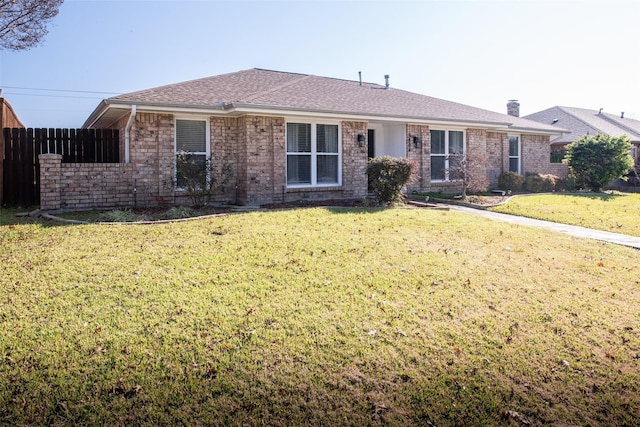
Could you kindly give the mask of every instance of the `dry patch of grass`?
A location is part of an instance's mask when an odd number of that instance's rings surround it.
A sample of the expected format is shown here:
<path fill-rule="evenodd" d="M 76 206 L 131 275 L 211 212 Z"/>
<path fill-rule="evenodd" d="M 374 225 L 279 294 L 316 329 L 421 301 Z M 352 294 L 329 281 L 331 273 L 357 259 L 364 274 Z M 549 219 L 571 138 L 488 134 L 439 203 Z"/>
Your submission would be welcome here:
<path fill-rule="evenodd" d="M 133 226 L 21 224 L 0 227 L 0 325 L 3 331 L 0 343 L 0 421 L 4 424 L 162 424 L 375 425 L 379 424 L 448 425 L 544 424 L 549 425 L 633 425 L 640 417 L 640 315 L 640 278 L 636 250 L 447 212 L 418 209 L 361 210 L 351 209 L 305 209 L 233 215 L 175 224 Z"/>
<path fill-rule="evenodd" d="M 512 198 L 507 204 L 492 208 L 489 210 L 546 220 L 635 236 L 640 236 L 640 222 L 638 218 L 640 210 L 640 194 L 630 193 L 612 192 L 608 193 L 550 194 Z"/>

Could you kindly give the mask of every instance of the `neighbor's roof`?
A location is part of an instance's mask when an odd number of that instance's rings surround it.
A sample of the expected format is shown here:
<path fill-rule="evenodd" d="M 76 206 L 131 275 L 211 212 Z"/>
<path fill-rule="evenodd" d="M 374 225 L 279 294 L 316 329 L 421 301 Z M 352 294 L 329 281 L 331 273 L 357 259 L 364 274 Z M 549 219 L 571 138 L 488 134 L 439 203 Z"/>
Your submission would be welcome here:
<path fill-rule="evenodd" d="M 615 137 L 627 135 L 632 142 L 640 143 L 640 121 L 628 118 L 624 118 L 622 114 L 618 115 L 610 114 L 603 111 L 569 107 L 556 106 L 542 111 L 525 116 L 524 118 L 536 121 L 545 124 L 568 130 L 571 133 L 564 133 L 551 141 L 554 144 L 567 144 L 575 141 L 584 135 L 593 135 L 600 133 Z"/>
<path fill-rule="evenodd" d="M 125 94 L 104 100 L 84 124 L 88 127 L 98 127 L 107 126 L 127 112 L 121 110 L 135 104 L 140 109 L 162 109 L 169 111 L 217 112 L 231 114 L 278 112 L 282 114 L 294 112 L 298 114 L 331 114 L 341 117 L 385 118 L 412 121 L 437 121 L 484 125 L 497 128 L 546 133 L 559 133 L 556 127 L 524 119 L 393 88 L 387 88 L 383 85 L 303 74 L 256 69 L 249 69 Z"/>

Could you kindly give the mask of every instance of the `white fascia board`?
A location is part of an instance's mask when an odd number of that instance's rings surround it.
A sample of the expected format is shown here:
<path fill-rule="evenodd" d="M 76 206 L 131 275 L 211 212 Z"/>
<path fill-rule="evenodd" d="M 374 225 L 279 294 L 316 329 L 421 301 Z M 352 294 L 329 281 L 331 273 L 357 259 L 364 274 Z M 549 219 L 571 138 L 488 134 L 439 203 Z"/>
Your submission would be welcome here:
<path fill-rule="evenodd" d="M 236 115 L 249 114 L 269 116 L 303 117 L 306 118 L 323 118 L 346 121 L 383 122 L 390 122 L 420 124 L 462 127 L 473 127 L 485 129 L 498 129 L 509 125 L 507 123 L 485 122 L 453 120 L 430 118 L 405 117 L 381 115 L 370 115 L 347 113 L 324 111 L 299 110 L 284 108 L 261 108 L 238 106 L 225 110 Z"/>
<path fill-rule="evenodd" d="M 181 104 L 169 104 L 139 103 L 126 101 L 128 102 L 108 102 L 108 107 L 112 108 L 130 110 L 131 105 L 136 104 L 138 111 L 151 112 L 184 113 L 187 114 L 219 114 L 225 110 L 223 105 L 201 106 L 192 106 Z"/>
<path fill-rule="evenodd" d="M 517 133 L 522 134 L 528 134 L 547 135 L 551 136 L 556 135 L 560 135 L 563 133 L 560 131 L 550 131 L 537 129 L 527 128 L 509 127 L 504 130 L 505 132 L 513 134 Z"/>

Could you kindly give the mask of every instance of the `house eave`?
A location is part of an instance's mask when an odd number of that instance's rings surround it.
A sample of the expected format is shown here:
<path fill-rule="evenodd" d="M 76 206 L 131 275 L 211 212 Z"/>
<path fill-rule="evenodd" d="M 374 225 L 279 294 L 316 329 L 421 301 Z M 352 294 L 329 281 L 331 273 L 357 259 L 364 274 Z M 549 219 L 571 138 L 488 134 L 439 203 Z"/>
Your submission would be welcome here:
<path fill-rule="evenodd" d="M 551 136 L 556 135 L 562 135 L 563 132 L 568 132 L 567 130 L 561 129 L 548 130 L 532 128 L 522 127 L 510 127 L 505 131 L 530 134 L 547 135 Z"/>
<path fill-rule="evenodd" d="M 144 102 L 107 99 L 103 101 L 85 123 L 84 127 L 93 127 L 97 124 L 103 123 L 100 127 L 106 127 L 111 124 L 118 119 L 111 119 L 111 123 L 106 114 L 108 110 L 114 110 L 112 118 L 116 116 L 121 117 L 129 111 L 132 105 L 136 105 L 139 112 L 153 112 L 190 114 L 240 116 L 248 114 L 270 116 L 305 117 L 323 118 L 337 120 L 345 120 L 374 122 L 378 121 L 443 126 L 476 128 L 502 132 L 513 132 L 549 135 L 558 135 L 562 131 L 529 128 L 512 126 L 512 123 L 502 122 L 485 121 L 416 116 L 404 116 L 385 114 L 373 114 L 297 108 L 278 106 L 268 106 L 239 103 L 219 103 L 212 105 L 187 105 L 183 104 Z"/>
<path fill-rule="evenodd" d="M 224 110 L 224 104 L 218 104 L 210 106 L 192 106 L 181 104 L 161 104 L 149 102 L 141 102 L 125 100 L 104 99 L 84 123 L 83 127 L 89 128 L 98 127 L 108 127 L 131 110 L 132 105 L 136 105 L 138 112 L 156 112 L 194 114 L 204 114 L 202 115 L 212 114 Z"/>

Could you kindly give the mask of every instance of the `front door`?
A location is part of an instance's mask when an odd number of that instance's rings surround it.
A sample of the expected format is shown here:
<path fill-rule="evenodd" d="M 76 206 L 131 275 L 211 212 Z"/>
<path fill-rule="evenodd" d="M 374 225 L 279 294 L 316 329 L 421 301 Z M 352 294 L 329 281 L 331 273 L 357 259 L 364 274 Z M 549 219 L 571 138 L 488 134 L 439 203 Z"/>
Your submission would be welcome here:
<path fill-rule="evenodd" d="M 375 145 L 375 130 L 373 129 L 368 129 L 367 142 L 368 140 L 368 159 L 375 157 L 375 153 L 374 149 Z"/>

